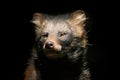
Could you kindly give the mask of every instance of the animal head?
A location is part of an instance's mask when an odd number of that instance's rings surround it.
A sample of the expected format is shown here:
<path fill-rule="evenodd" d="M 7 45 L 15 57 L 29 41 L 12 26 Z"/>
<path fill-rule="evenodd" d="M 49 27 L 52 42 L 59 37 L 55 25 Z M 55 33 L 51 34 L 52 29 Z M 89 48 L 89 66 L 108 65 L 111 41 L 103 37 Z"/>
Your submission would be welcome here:
<path fill-rule="evenodd" d="M 79 10 L 72 13 L 63 15 L 61 15 L 53 16 L 40 13 L 36 13 L 33 15 L 33 19 L 32 22 L 35 26 L 36 39 L 37 49 L 38 51 L 42 51 L 46 56 L 51 58 L 55 57 L 54 58 L 63 56 L 69 53 L 73 54 L 79 47 L 85 48 L 87 44 L 87 38 L 85 30 L 84 26 L 85 27 L 86 16 L 84 12 L 85 11 Z"/>

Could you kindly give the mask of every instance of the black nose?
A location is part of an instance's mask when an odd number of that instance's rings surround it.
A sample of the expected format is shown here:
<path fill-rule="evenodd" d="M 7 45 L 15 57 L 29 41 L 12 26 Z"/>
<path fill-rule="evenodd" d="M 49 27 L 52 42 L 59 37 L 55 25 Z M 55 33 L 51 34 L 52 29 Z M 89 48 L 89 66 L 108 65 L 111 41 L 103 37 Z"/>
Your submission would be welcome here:
<path fill-rule="evenodd" d="M 50 41 L 48 41 L 45 46 L 46 49 L 50 49 L 54 48 L 54 43 Z"/>

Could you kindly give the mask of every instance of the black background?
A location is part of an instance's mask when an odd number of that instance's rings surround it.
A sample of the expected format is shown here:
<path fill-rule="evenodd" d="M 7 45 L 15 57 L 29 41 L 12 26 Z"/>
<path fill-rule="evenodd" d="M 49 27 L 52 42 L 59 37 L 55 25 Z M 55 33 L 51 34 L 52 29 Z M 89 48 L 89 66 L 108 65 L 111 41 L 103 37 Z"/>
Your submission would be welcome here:
<path fill-rule="evenodd" d="M 27 0 L 25 1 L 21 0 L 17 0 L 15 1 L 5 1 L 3 2 L 3 6 L 1 6 L 1 16 L 2 24 L 1 28 L 2 32 L 0 33 L 4 34 L 2 36 L 1 46 L 4 48 L 2 53 L 3 53 L 1 57 L 2 65 L 1 65 L 3 68 L 1 73 L 4 75 L 3 80 L 7 80 L 9 77 L 9 80 L 23 80 L 24 71 L 27 64 L 26 65 L 30 52 L 30 50 L 32 47 L 34 39 L 33 26 L 29 23 L 32 18 L 33 13 L 38 12 L 52 14 L 58 14 L 67 13 L 80 9 L 80 10 L 84 10 L 88 18 L 88 23 L 87 28 L 89 32 L 88 35 L 89 43 L 93 45 L 88 49 L 89 56 L 90 56 L 89 60 L 91 64 L 92 78 L 92 80 L 109 80 L 107 74 L 108 76 L 108 63 L 111 61 L 108 61 L 108 57 L 112 52 L 111 47 L 116 42 L 112 42 L 114 38 L 114 29 L 112 25 L 112 19 L 113 7 L 109 7 L 111 6 L 110 1 L 109 2 L 105 2 L 101 0 L 58 0 L 54 1 L 50 0 Z"/>

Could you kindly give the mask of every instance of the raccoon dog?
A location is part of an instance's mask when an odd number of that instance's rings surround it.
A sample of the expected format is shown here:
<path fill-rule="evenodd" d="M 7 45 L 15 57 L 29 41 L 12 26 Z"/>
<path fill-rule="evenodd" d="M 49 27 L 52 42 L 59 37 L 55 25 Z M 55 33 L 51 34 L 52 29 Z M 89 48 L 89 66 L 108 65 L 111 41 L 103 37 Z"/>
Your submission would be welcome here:
<path fill-rule="evenodd" d="M 86 16 L 84 12 L 85 11 L 79 10 L 76 11 L 68 14 L 59 15 L 55 15 L 55 16 L 39 13 L 35 13 L 33 16 L 32 22 L 34 25 L 36 37 L 35 39 L 35 43 L 31 52 L 31 58 L 29 59 L 28 66 L 25 72 L 25 76 L 24 80 L 90 80 L 90 74 L 88 66 L 87 67 L 88 62 L 86 57 L 87 43 L 87 37 L 85 29 L 85 26 Z"/>

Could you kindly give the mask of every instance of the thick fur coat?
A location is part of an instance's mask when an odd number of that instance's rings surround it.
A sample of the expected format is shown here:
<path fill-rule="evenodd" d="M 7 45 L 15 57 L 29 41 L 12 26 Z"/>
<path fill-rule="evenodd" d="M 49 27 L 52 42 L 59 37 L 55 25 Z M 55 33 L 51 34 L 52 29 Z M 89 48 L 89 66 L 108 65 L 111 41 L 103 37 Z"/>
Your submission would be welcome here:
<path fill-rule="evenodd" d="M 87 37 L 85 27 L 86 16 L 84 12 L 81 10 L 79 10 L 69 14 L 59 15 L 54 16 L 45 14 L 38 13 L 34 13 L 32 22 L 34 25 L 36 37 L 35 39 L 35 43 L 31 52 L 31 57 L 28 62 L 28 66 L 25 72 L 25 79 L 23 80 L 90 80 L 90 75 L 87 58 L 86 56 L 87 46 L 88 40 L 87 42 Z"/>

